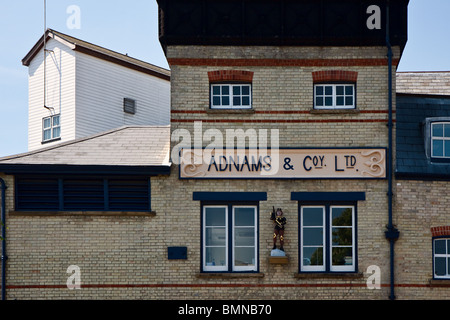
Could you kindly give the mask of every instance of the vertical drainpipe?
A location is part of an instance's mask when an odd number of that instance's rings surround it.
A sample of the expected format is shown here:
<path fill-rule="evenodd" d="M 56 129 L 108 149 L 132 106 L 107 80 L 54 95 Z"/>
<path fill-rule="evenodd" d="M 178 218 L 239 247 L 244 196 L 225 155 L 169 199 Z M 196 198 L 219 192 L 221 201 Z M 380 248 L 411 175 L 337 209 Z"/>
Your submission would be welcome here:
<path fill-rule="evenodd" d="M 2 269 L 2 281 L 1 279 L 2 300 L 6 300 L 6 262 L 7 258 L 6 253 L 6 226 L 5 199 L 5 195 L 6 185 L 3 179 L 0 178 L 1 198 L 1 218 L 2 226 L 1 224 L 2 233 L 1 231 L 2 243 L 2 253 L 1 257 Z"/>
<path fill-rule="evenodd" d="M 394 276 L 394 244 L 399 236 L 399 232 L 393 224 L 393 190 L 392 186 L 393 182 L 392 180 L 393 176 L 393 124 L 392 113 L 393 115 L 392 104 L 393 93 L 392 90 L 392 59 L 393 55 L 390 40 L 390 14 L 389 9 L 391 1 L 387 0 L 386 19 L 386 44 L 388 51 L 388 80 L 389 112 L 388 129 L 389 133 L 388 162 L 389 166 L 388 173 L 388 210 L 389 220 L 385 234 L 386 239 L 389 240 L 390 246 L 390 300 L 395 300 L 394 289 L 395 285 Z"/>

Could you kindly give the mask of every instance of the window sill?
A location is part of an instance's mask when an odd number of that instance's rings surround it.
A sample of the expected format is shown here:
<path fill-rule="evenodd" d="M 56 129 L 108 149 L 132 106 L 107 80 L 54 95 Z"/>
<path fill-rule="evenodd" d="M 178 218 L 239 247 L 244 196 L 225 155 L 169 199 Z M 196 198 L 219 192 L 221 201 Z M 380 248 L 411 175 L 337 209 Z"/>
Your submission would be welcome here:
<path fill-rule="evenodd" d="M 357 109 L 311 109 L 310 112 L 310 114 L 319 114 L 317 115 L 324 114 L 358 114 L 361 112 Z"/>
<path fill-rule="evenodd" d="M 430 287 L 450 287 L 450 279 L 431 279 L 430 282 Z"/>
<path fill-rule="evenodd" d="M 143 212 L 119 211 L 10 211 L 9 214 L 11 216 L 148 216 L 153 217 L 151 216 L 156 216 L 156 212 L 153 211 Z"/>
<path fill-rule="evenodd" d="M 207 110 L 207 114 L 254 114 L 255 112 L 256 111 L 252 108 L 246 109 L 214 109 L 208 108 Z"/>
<path fill-rule="evenodd" d="M 62 140 L 61 139 L 61 137 L 58 138 L 46 140 L 41 142 L 42 145 L 58 141 Z"/>
<path fill-rule="evenodd" d="M 224 279 L 243 278 L 262 278 L 264 277 L 264 273 L 233 273 L 229 272 L 231 273 L 200 273 L 196 274 L 196 277 L 202 279 Z"/>
<path fill-rule="evenodd" d="M 331 279 L 357 279 L 362 278 L 364 277 L 363 273 L 357 272 L 359 273 L 296 273 L 294 274 L 294 278 L 301 279 Z"/>

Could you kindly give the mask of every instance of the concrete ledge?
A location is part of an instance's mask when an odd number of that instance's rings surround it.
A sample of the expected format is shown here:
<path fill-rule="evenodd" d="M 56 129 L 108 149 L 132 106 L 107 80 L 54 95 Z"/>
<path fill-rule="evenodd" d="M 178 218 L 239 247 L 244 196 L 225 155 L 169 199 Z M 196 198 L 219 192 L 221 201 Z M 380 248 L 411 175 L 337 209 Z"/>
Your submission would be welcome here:
<path fill-rule="evenodd" d="M 197 276 L 195 277 L 202 279 L 223 279 L 242 278 L 262 278 L 264 277 L 264 273 L 199 273 L 195 275 Z"/>

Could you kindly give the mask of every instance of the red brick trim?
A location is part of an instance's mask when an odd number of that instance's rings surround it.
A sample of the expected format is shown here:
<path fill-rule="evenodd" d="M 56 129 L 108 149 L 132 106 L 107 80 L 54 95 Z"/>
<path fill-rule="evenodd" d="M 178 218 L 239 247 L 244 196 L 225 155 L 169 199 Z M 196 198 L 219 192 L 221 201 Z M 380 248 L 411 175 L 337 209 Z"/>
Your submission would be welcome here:
<path fill-rule="evenodd" d="M 192 122 L 196 122 L 198 121 L 206 123 L 386 123 L 389 121 L 386 119 L 328 119 L 308 120 L 296 119 L 292 120 L 284 119 L 263 119 L 259 120 L 249 119 L 173 119 L 172 117 L 171 122 L 175 123 Z"/>
<path fill-rule="evenodd" d="M 442 236 L 450 236 L 450 226 L 438 226 L 440 227 L 435 227 L 431 228 L 431 232 L 433 237 Z"/>
<path fill-rule="evenodd" d="M 388 59 L 213 59 L 191 58 L 169 58 L 168 61 L 169 65 L 190 66 L 270 66 L 286 66 L 315 67 L 364 66 L 388 66 Z M 398 58 L 393 60 L 393 65 L 397 66 L 399 62 Z"/>
<path fill-rule="evenodd" d="M 357 82 L 358 72 L 351 71 L 337 70 L 327 70 L 325 71 L 320 71 L 312 72 L 313 81 L 314 83 L 321 82 L 333 81 L 352 82 Z"/>
<path fill-rule="evenodd" d="M 211 82 L 232 81 L 237 81 L 252 82 L 254 73 L 250 71 L 236 70 L 218 70 L 216 71 L 212 71 L 208 72 L 209 81 Z"/>

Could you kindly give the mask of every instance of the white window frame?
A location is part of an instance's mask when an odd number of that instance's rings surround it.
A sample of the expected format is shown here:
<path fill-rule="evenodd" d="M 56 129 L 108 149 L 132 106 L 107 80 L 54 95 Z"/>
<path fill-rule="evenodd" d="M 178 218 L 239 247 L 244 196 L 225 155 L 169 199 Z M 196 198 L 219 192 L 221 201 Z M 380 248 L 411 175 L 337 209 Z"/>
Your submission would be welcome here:
<path fill-rule="evenodd" d="M 229 259 L 228 254 L 228 241 L 229 243 L 228 236 L 228 206 L 220 205 L 210 205 L 206 206 L 203 206 L 203 227 L 202 225 L 203 233 L 203 241 L 202 245 L 203 255 L 203 259 L 202 263 L 204 271 L 215 272 L 219 272 L 228 271 L 228 263 Z M 209 208 L 225 208 L 225 225 L 220 227 L 225 229 L 225 265 L 223 266 L 217 265 L 219 266 L 213 265 L 207 265 L 206 260 L 206 248 L 207 250 L 206 241 L 206 231 L 208 227 L 206 225 L 206 210 Z M 213 247 L 212 245 L 207 247 Z"/>
<path fill-rule="evenodd" d="M 314 85 L 314 109 L 356 109 L 356 85 L 353 83 L 319 83 Z M 341 86 L 345 87 L 344 88 L 344 95 L 337 95 L 337 87 Z M 353 91 L 352 95 L 347 95 L 345 90 L 347 86 L 351 86 Z M 325 87 L 332 87 L 332 95 L 325 95 Z M 337 100 L 338 96 L 343 97 L 344 101 L 344 105 L 337 105 Z M 328 97 L 332 99 L 332 105 L 330 106 L 325 105 L 325 98 Z M 322 96 L 324 100 L 322 105 L 318 105 L 316 99 Z M 352 97 L 352 104 L 348 106 L 345 102 L 347 97 Z M 317 88 L 322 86 L 323 90 L 323 94 L 318 96 L 317 93 Z"/>
<path fill-rule="evenodd" d="M 301 205 L 300 216 L 300 234 L 301 238 L 299 239 L 300 247 L 300 272 L 329 272 L 333 273 L 344 272 L 356 272 L 356 217 L 355 213 L 356 205 L 304 205 Z M 333 233 L 332 216 L 333 208 L 352 208 L 352 242 L 351 246 L 347 245 L 334 245 L 333 242 L 332 231 Z M 303 242 L 304 230 L 308 228 L 317 228 L 322 227 L 323 240 L 323 265 L 319 266 L 304 265 L 304 248 L 309 247 L 309 246 L 304 246 Z M 332 256 L 334 247 L 352 247 L 352 263 L 348 265 L 333 265 L 333 261 Z M 322 208 L 322 216 L 323 226 L 304 226 L 304 208 Z M 347 225 L 345 228 L 349 228 Z M 310 246 L 314 247 L 318 246 Z"/>
<path fill-rule="evenodd" d="M 57 139 L 61 137 L 61 119 L 60 114 L 56 114 L 58 115 L 55 115 L 43 118 L 42 125 L 43 130 L 42 133 L 42 141 L 44 142 L 53 140 Z M 50 138 L 46 139 L 45 136 L 45 132 L 47 131 L 51 132 L 50 133 Z M 48 127 L 45 126 L 45 122 L 48 118 L 50 121 L 50 126 Z M 59 129 L 59 135 L 55 136 L 55 129 Z M 55 123 L 55 118 L 58 118 L 58 123 L 56 126 Z"/>
<path fill-rule="evenodd" d="M 300 262 L 301 266 L 301 271 L 310 272 L 324 272 L 326 269 L 326 261 L 325 257 L 326 247 L 326 234 L 325 230 L 326 226 L 326 207 L 324 206 L 305 205 L 301 207 L 301 236 L 302 238 L 300 242 L 301 244 Z M 322 258 L 323 264 L 322 266 L 318 266 L 304 265 L 304 248 L 310 246 L 303 246 L 303 240 L 304 230 L 308 228 L 318 228 L 321 227 L 323 236 L 322 243 L 323 250 L 322 251 Z M 322 216 L 323 226 L 309 226 L 305 227 L 303 222 L 304 210 L 306 208 L 318 208 L 322 209 Z M 318 246 L 313 246 L 316 247 Z"/>
<path fill-rule="evenodd" d="M 204 205 L 202 215 L 202 232 L 203 236 L 202 247 L 202 272 L 254 272 L 258 271 L 259 260 L 258 251 L 258 213 L 258 207 L 255 205 L 242 205 L 235 204 L 231 205 Z M 224 266 L 207 264 L 206 257 L 206 251 L 207 247 L 214 247 L 210 245 L 206 247 L 206 233 L 208 226 L 206 226 L 206 212 L 208 208 L 221 208 L 225 210 L 225 226 L 219 226 L 225 228 L 225 262 Z M 254 227 L 254 256 L 255 258 L 254 265 L 244 266 L 235 266 L 235 232 L 236 228 L 241 228 Z M 235 226 L 235 208 L 252 208 L 254 211 L 254 226 Z M 231 218 L 229 212 L 229 206 L 232 206 L 231 214 Z M 231 226 L 231 232 L 229 231 Z"/>
<path fill-rule="evenodd" d="M 351 272 L 355 270 L 355 211 L 355 206 L 349 206 L 342 205 L 344 206 L 330 206 L 329 213 L 330 220 L 329 233 L 329 242 L 330 250 L 329 248 L 330 256 L 329 254 L 330 271 L 335 272 Z M 351 246 L 352 250 L 352 265 L 347 265 L 341 266 L 343 265 L 334 266 L 333 263 L 332 256 L 333 252 L 333 248 L 338 247 L 349 247 L 348 245 L 334 245 L 332 237 L 333 228 L 350 228 L 347 226 L 344 227 L 340 226 L 333 226 L 332 221 L 333 221 L 332 216 L 332 212 L 334 208 L 341 208 L 345 209 L 352 208 L 352 223 L 351 227 L 352 231 L 352 242 Z"/>
<path fill-rule="evenodd" d="M 450 273 L 449 269 L 450 259 L 450 252 L 449 248 L 450 244 L 450 238 L 448 237 L 441 237 L 433 239 L 433 275 L 434 279 L 450 279 Z M 436 264 L 435 259 L 438 258 L 445 258 L 446 262 L 446 274 L 442 276 L 440 275 L 436 275 Z M 438 240 L 444 240 L 446 245 L 445 253 L 443 254 L 437 254 L 435 253 L 436 247 L 436 241 L 440 241 Z"/>
<path fill-rule="evenodd" d="M 251 206 L 233 205 L 232 208 L 233 212 L 232 217 L 232 223 L 233 229 L 232 244 L 233 252 L 232 271 L 242 272 L 243 271 L 257 271 L 257 267 L 258 265 L 257 261 L 258 257 L 257 252 L 258 245 L 257 240 L 258 242 L 257 213 L 257 206 Z M 239 246 L 242 247 L 254 247 L 254 265 L 244 266 L 236 266 L 235 263 L 236 259 L 235 258 L 235 250 L 237 247 L 235 243 L 235 233 L 237 228 L 248 228 L 252 227 L 254 230 L 253 236 L 254 240 L 253 246 Z M 254 226 L 235 226 L 235 208 L 250 208 L 254 209 Z"/>
<path fill-rule="evenodd" d="M 211 109 L 252 109 L 252 83 L 238 83 L 234 84 L 224 83 L 210 84 L 210 105 Z M 249 99 L 249 105 L 242 105 L 242 98 L 245 97 Z M 244 95 L 242 92 L 242 87 L 248 87 L 249 93 Z M 228 98 L 229 104 L 227 105 L 222 104 L 222 98 Z M 228 87 L 228 94 L 222 94 L 222 87 Z M 234 93 L 234 88 L 240 87 L 240 94 L 236 95 Z M 214 88 L 220 87 L 220 94 L 214 94 Z M 234 98 L 240 98 L 240 104 L 234 104 Z M 215 98 L 219 98 L 221 102 L 218 104 L 214 103 Z"/>
<path fill-rule="evenodd" d="M 432 122 L 430 128 L 431 130 L 430 134 L 431 140 L 431 158 L 450 159 L 450 154 L 447 155 L 445 152 L 445 144 L 447 140 L 450 144 L 450 137 L 446 137 L 445 134 L 445 126 L 450 126 L 450 122 Z M 443 143 L 443 156 L 438 156 L 434 154 L 434 141 L 437 141 L 435 140 L 442 141 Z M 433 135 L 433 127 L 436 125 L 443 125 L 443 136 L 441 137 L 437 137 Z"/>

